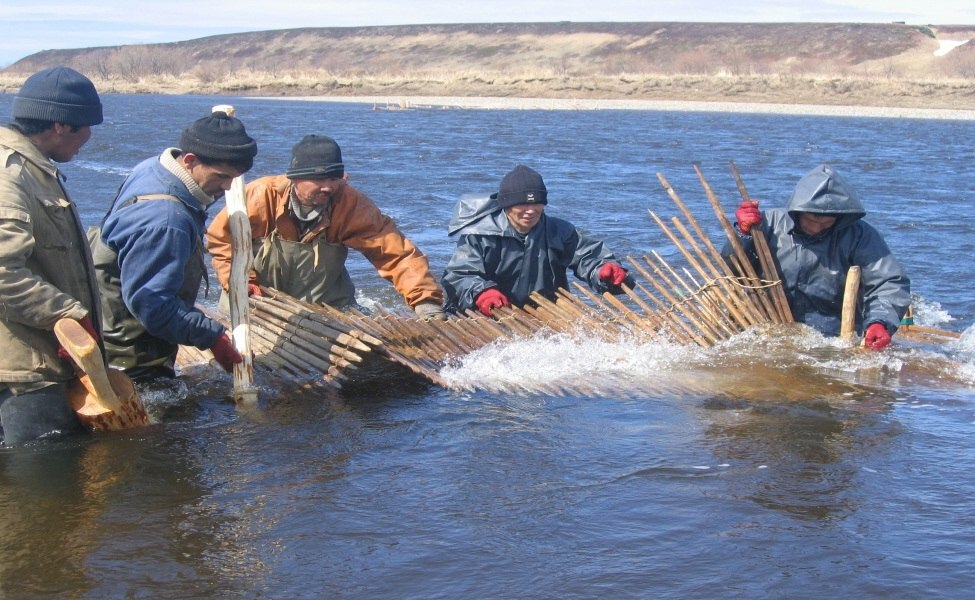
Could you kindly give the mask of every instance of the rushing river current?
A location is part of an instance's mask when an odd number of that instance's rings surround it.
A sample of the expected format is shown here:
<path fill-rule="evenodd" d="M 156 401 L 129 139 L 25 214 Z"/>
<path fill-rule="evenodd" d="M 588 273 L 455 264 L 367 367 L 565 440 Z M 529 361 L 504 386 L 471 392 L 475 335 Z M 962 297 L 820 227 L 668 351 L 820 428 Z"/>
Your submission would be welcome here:
<path fill-rule="evenodd" d="M 285 171 L 293 144 L 308 133 L 330 135 L 340 143 L 352 183 L 371 196 L 426 254 L 439 277 L 454 247 L 445 227 L 459 194 L 495 191 L 502 176 L 519 162 L 539 170 L 549 189 L 549 211 L 605 240 L 620 257 L 674 250 L 647 213 L 678 214 L 656 177 L 661 172 L 696 215 L 712 214 L 692 165 L 698 164 L 730 214 L 739 198 L 728 164 L 734 160 L 753 196 L 767 206 L 783 205 L 799 177 L 821 162 L 829 162 L 860 190 L 871 222 L 882 232 L 912 279 L 917 323 L 966 333 L 956 343 L 925 344 L 897 339 L 886 353 L 861 353 L 802 329 L 776 334 L 748 331 L 713 348 L 598 341 L 570 335 L 538 335 L 485 348 L 445 366 L 446 387 L 390 379 L 350 392 L 295 392 L 263 387 L 261 411 L 241 413 L 228 398 L 230 381 L 222 374 L 186 379 L 182 395 L 147 399 L 161 422 L 143 429 L 51 440 L 0 450 L 0 598 L 160 598 L 966 598 L 975 586 L 975 348 L 972 265 L 975 248 L 975 139 L 971 121 L 617 110 L 371 110 L 372 105 L 247 98 L 104 95 L 106 121 L 64 173 L 87 226 L 98 222 L 131 166 L 177 143 L 181 129 L 219 103 L 233 103 L 260 149 L 249 178 Z M 558 382 L 572 379 L 626 386 L 627 395 L 560 395 L 484 392 L 506 382 Z M 349 265 L 363 302 L 400 310 L 400 298 L 354 251 Z M 0 119 L 8 120 L 11 95 L 2 95 Z"/>

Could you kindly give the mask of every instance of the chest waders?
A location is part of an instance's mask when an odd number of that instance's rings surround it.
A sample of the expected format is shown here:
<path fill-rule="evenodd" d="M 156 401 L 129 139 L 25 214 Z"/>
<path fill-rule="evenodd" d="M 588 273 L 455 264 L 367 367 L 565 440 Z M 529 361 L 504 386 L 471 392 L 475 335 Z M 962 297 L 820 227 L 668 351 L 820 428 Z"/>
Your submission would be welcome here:
<path fill-rule="evenodd" d="M 123 301 L 117 253 L 101 241 L 100 226 L 88 229 L 88 236 L 101 292 L 105 348 L 111 366 L 131 373 L 133 369 L 161 370 L 172 375 L 179 346 L 151 335 L 136 317 L 130 313 Z M 185 268 L 184 278 L 178 297 L 189 306 L 195 305 L 201 282 L 206 278 L 203 242 L 200 238 Z M 183 203 L 178 197 L 164 194 L 151 194 L 132 198 L 119 205 L 119 209 L 135 202 L 162 200 Z"/>
<path fill-rule="evenodd" d="M 307 302 L 328 305 L 338 308 L 355 305 L 355 287 L 344 265 L 349 251 L 344 245 L 328 243 L 323 234 L 309 242 L 284 241 L 276 230 L 262 239 L 255 249 L 253 269 L 257 272 L 259 282 L 265 286 L 270 287 Z M 229 301 L 225 291 L 221 295 L 220 308 L 229 313 Z"/>

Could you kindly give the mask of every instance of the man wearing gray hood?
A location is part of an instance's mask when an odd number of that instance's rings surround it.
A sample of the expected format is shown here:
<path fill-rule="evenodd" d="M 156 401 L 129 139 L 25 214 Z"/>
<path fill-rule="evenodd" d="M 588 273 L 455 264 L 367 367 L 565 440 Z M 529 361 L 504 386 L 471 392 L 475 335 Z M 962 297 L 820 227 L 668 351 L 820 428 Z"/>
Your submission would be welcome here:
<path fill-rule="evenodd" d="M 856 192 L 847 181 L 827 165 L 819 165 L 800 180 L 786 209 L 759 211 L 757 202 L 743 202 L 736 211 L 737 228 L 746 251 L 754 257 L 754 247 L 751 235 L 752 227 L 761 226 L 782 277 L 787 298 L 795 320 L 810 325 L 826 335 L 838 335 L 839 331 L 846 274 L 853 265 L 861 267 L 861 297 L 858 303 L 856 328 L 863 333 L 865 346 L 878 351 L 887 346 L 911 303 L 910 281 L 878 231 L 862 219 L 866 213 Z M 725 254 L 730 256 L 730 247 L 726 247 Z"/>

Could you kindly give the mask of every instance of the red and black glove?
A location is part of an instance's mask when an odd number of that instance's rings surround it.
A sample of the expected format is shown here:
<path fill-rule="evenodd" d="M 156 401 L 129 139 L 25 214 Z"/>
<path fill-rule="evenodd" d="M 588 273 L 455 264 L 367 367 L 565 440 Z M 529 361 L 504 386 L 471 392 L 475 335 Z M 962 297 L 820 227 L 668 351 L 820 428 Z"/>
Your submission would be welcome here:
<path fill-rule="evenodd" d="M 492 316 L 492 310 L 496 308 L 510 306 L 510 302 L 506 296 L 496 288 L 488 288 L 481 292 L 475 299 L 475 303 L 479 311 L 486 316 Z"/>
<path fill-rule="evenodd" d="M 610 287 L 619 287 L 626 279 L 627 273 L 619 264 L 608 262 L 603 265 L 598 272 L 598 276 L 601 282 Z"/>
<path fill-rule="evenodd" d="M 885 325 L 878 322 L 876 322 L 869 325 L 866 329 L 864 339 L 864 346 L 873 350 L 881 350 L 890 344 L 891 338 Z"/>
<path fill-rule="evenodd" d="M 250 281 L 247 284 L 247 296 L 257 296 L 259 297 L 264 295 L 263 294 L 258 283 Z"/>
<path fill-rule="evenodd" d="M 757 201 L 743 201 L 739 206 L 735 214 L 737 222 L 737 226 L 740 232 L 745 235 L 750 235 L 752 227 L 759 225 L 762 221 L 762 216 Z"/>
<path fill-rule="evenodd" d="M 216 360 L 224 370 L 229 373 L 233 371 L 233 365 L 243 362 L 243 358 L 237 351 L 229 337 L 224 333 L 219 336 L 214 344 L 210 349 Z"/>

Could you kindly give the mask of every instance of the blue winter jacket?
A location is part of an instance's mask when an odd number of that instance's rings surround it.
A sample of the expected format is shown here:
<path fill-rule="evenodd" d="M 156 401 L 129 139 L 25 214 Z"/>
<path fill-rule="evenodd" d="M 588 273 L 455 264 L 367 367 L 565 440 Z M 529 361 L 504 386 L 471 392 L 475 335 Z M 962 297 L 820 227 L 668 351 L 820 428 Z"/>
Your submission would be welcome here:
<path fill-rule="evenodd" d="M 125 314 L 116 314 L 116 327 L 106 326 L 105 337 L 111 359 L 113 345 L 119 347 L 119 356 L 127 354 L 124 347 L 136 346 L 140 364 L 119 364 L 120 369 L 138 366 L 167 352 L 174 355 L 179 344 L 210 348 L 224 331 L 224 327 L 194 306 L 201 281 L 206 272 L 203 262 L 203 238 L 205 230 L 206 209 L 185 184 L 165 167 L 157 156 L 138 164 L 122 185 L 112 207 L 102 223 L 100 241 L 117 255 L 118 276 L 113 282 L 108 273 L 101 273 L 99 284 L 103 289 L 103 302 L 120 296 L 125 307 L 113 306 L 106 307 L 113 313 L 128 311 L 146 331 L 132 332 L 131 318 L 126 323 Z M 132 202 L 133 197 L 156 196 L 156 198 Z M 112 317 L 110 313 L 105 318 L 108 326 Z M 161 194 L 176 198 L 157 198 Z"/>

